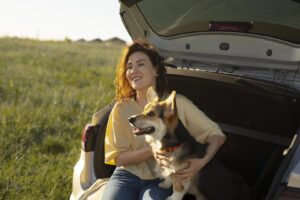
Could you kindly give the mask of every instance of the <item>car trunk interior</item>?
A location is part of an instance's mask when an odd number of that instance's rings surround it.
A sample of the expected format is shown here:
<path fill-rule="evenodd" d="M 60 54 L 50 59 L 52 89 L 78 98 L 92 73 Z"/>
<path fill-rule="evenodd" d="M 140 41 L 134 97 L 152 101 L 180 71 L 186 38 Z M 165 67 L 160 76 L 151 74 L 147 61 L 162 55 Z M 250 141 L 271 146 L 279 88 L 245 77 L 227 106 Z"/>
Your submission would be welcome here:
<path fill-rule="evenodd" d="M 299 94 L 294 90 L 285 88 L 282 86 L 241 77 L 224 74 L 184 69 L 176 69 L 168 68 L 168 79 L 170 88 L 175 90 L 179 93 L 184 95 L 194 102 L 203 112 L 213 120 L 218 123 L 227 137 L 226 142 L 218 152 L 217 157 L 223 164 L 243 177 L 255 193 L 258 199 L 262 199 L 266 196 L 277 170 L 284 158 L 283 153 L 285 149 L 289 146 L 296 132 L 299 122 Z"/>

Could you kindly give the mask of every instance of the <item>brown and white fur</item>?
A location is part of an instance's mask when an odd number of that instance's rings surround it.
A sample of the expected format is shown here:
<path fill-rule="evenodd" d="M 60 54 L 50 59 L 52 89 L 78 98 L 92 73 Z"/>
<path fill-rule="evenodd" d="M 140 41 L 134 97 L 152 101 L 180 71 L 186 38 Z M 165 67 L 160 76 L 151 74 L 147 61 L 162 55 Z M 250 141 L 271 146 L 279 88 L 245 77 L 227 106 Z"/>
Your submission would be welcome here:
<path fill-rule="evenodd" d="M 165 188 L 170 188 L 173 184 L 173 194 L 166 199 L 178 200 L 182 199 L 186 192 L 192 193 L 196 196 L 197 200 L 205 199 L 205 197 L 201 194 L 197 188 L 195 179 L 193 179 L 184 183 L 175 182 L 172 176 L 176 171 L 187 167 L 187 159 L 198 157 L 203 157 L 206 149 L 206 145 L 201 145 L 191 136 L 186 132 L 185 134 L 183 130 L 178 131 L 177 127 L 180 122 L 177 113 L 175 99 L 176 92 L 174 91 L 164 101 L 159 101 L 158 95 L 156 93 L 152 88 L 149 88 L 147 93 L 148 103 L 144 108 L 143 112 L 129 118 L 130 124 L 134 127 L 133 131 L 135 135 L 144 135 L 146 140 L 151 146 L 153 151 L 161 150 L 166 151 L 170 154 L 169 159 L 169 168 L 163 168 L 157 163 L 155 170 L 156 174 L 165 180 L 158 186 Z"/>

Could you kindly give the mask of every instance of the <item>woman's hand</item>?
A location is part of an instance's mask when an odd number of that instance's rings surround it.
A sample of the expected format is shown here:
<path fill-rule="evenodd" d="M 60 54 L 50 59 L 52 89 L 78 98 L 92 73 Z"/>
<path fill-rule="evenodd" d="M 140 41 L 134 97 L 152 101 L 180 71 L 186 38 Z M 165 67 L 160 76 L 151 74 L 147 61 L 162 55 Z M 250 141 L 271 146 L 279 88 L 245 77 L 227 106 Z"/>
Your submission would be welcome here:
<path fill-rule="evenodd" d="M 204 157 L 200 159 L 200 158 L 187 159 L 187 167 L 181 170 L 177 171 L 174 175 L 177 181 L 183 183 L 189 180 L 205 166 L 213 157 L 216 153 L 219 148 L 224 142 L 226 138 L 225 136 L 216 135 L 212 135 L 207 138 L 207 143 L 209 144 L 206 150 L 206 153 Z"/>
<path fill-rule="evenodd" d="M 181 183 L 187 182 L 188 181 L 193 177 L 206 165 L 207 161 L 203 159 L 195 158 L 191 159 L 188 159 L 187 162 L 187 167 L 178 171 L 174 174 L 175 180 Z"/>
<path fill-rule="evenodd" d="M 170 161 L 169 160 L 170 153 L 166 152 L 167 151 L 158 150 L 157 151 L 153 151 L 153 155 L 156 160 L 161 167 L 164 168 L 168 168 L 169 166 Z"/>

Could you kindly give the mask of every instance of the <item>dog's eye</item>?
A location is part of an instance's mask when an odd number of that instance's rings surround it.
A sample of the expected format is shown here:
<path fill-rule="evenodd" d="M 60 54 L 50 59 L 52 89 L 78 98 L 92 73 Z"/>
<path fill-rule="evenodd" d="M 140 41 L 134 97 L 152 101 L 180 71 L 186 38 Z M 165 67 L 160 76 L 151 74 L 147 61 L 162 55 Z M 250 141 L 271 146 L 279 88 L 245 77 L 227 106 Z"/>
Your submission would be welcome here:
<path fill-rule="evenodd" d="M 155 116 L 155 112 L 151 111 L 146 114 L 151 117 L 154 116 Z"/>

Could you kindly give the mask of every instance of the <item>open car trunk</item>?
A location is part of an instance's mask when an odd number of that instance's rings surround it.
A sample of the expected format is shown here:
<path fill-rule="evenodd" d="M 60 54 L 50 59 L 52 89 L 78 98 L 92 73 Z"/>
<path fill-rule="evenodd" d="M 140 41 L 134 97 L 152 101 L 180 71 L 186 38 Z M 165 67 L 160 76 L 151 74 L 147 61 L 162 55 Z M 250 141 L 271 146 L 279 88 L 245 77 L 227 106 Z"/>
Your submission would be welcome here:
<path fill-rule="evenodd" d="M 296 91 L 268 83 L 230 75 L 183 69 L 176 69 L 168 68 L 169 87 L 186 96 L 213 120 L 218 123 L 228 138 L 217 154 L 217 158 L 223 162 L 226 166 L 242 176 L 253 190 L 255 195 L 255 199 L 265 199 L 276 174 L 281 164 L 285 158 L 283 154 L 284 150 L 288 148 L 296 133 L 299 125 L 299 95 Z"/>
<path fill-rule="evenodd" d="M 278 189 L 278 184 L 282 184 L 283 177 L 296 151 L 290 151 L 284 155 L 285 150 L 288 149 L 299 129 L 300 110 L 299 95 L 298 91 L 268 82 L 264 82 L 252 79 L 224 74 L 187 69 L 176 69 L 168 67 L 168 79 L 170 88 L 187 97 L 209 117 L 220 125 L 221 128 L 228 138 L 217 154 L 216 157 L 227 167 L 243 177 L 252 190 L 254 200 L 260 200 L 279 199 L 274 197 L 274 194 L 280 195 Z M 108 118 L 109 112 L 107 112 L 100 123 L 102 125 L 92 141 L 96 141 L 94 159 L 94 165 L 95 175 L 98 179 L 110 177 L 115 167 L 104 164 L 104 142 L 106 123 Z M 297 149 L 299 138 L 291 149 Z M 186 196 L 185 199 L 190 199 L 190 196 Z M 270 192 L 272 187 L 275 191 Z M 268 196 L 271 192 L 273 196 Z M 283 200 L 286 198 L 279 198 Z"/>

